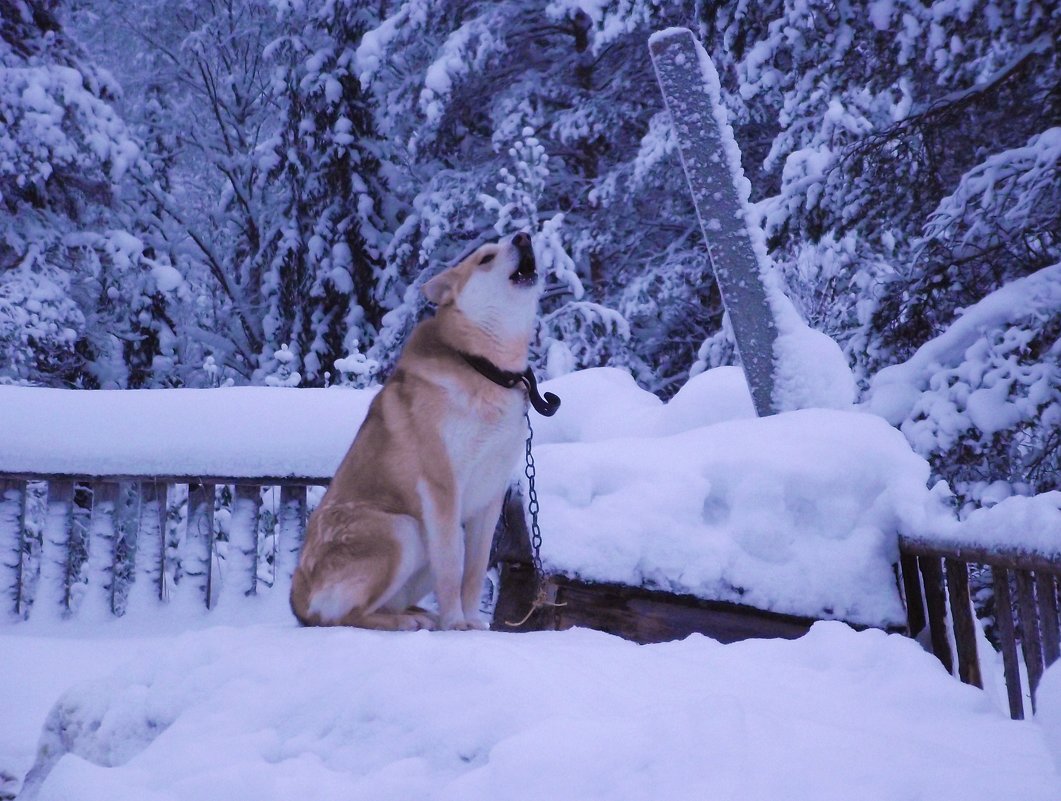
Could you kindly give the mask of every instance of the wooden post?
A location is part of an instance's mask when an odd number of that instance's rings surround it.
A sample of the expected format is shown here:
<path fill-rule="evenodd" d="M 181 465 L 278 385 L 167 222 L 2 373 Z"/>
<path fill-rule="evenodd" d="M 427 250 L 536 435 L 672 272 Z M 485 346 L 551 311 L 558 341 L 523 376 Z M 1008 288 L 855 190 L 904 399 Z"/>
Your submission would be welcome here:
<path fill-rule="evenodd" d="M 48 488 L 46 521 L 43 533 L 40 573 L 34 605 L 35 611 L 49 615 L 68 616 L 70 612 L 69 582 L 70 578 L 70 544 L 73 521 L 73 507 L 74 485 L 71 480 L 49 481 Z"/>
<path fill-rule="evenodd" d="M 164 598 L 166 567 L 165 536 L 167 508 L 167 484 L 145 481 L 140 486 L 139 516 L 135 546 L 135 574 L 129 603 L 135 608 L 140 605 L 147 605 L 152 602 L 157 603 Z"/>
<path fill-rule="evenodd" d="M 0 566 L 4 570 L 0 579 L 0 590 L 8 594 L 9 602 L 6 606 L 15 617 L 23 618 L 28 610 L 25 594 L 26 589 L 25 566 L 27 551 L 25 518 L 28 490 L 26 482 L 11 480 L 0 480 Z"/>
<path fill-rule="evenodd" d="M 969 590 L 968 568 L 965 562 L 946 558 L 945 565 L 947 586 L 951 609 L 958 663 L 960 681 L 982 688 L 983 687 L 976 643 L 976 622 L 973 614 Z"/>
<path fill-rule="evenodd" d="M 258 544 L 259 511 L 261 504 L 261 488 L 256 485 L 237 484 L 235 488 L 231 518 L 229 541 L 229 579 L 242 595 L 254 595 L 257 591 Z"/>
<path fill-rule="evenodd" d="M 995 601 L 996 623 L 999 634 L 1011 718 L 1018 720 L 1024 719 L 1022 692 L 1016 645 L 1009 578 L 1009 572 L 1005 568 L 992 566 Z"/>
<path fill-rule="evenodd" d="M 1018 570 L 1016 576 L 1022 650 L 1027 670 L 1033 713 L 1036 707 L 1035 697 L 1039 682 L 1043 673 L 1042 644 L 1039 631 L 1039 623 L 1036 605 L 1033 593 L 1034 580 L 1030 571 Z"/>
<path fill-rule="evenodd" d="M 1048 667 L 1061 657 L 1061 625 L 1059 621 L 1058 603 L 1055 586 L 1056 582 L 1055 576 L 1042 570 L 1036 572 L 1036 594 L 1039 606 L 1044 662 L 1044 666 Z"/>
<path fill-rule="evenodd" d="M 112 482 L 94 482 L 92 486 L 93 504 L 89 533 L 86 573 L 88 590 L 91 595 L 86 611 L 96 619 L 108 617 L 113 614 L 113 600 L 115 573 L 115 549 L 116 539 L 115 514 L 118 495 L 118 485 Z"/>
<path fill-rule="evenodd" d="M 748 227 L 747 210 L 735 183 L 736 176 L 742 176 L 739 152 L 728 125 L 720 125 L 721 100 L 705 79 L 703 71 L 715 69 L 689 29 L 673 29 L 651 37 L 649 46 L 657 78 L 669 112 L 686 177 L 722 299 L 732 325 L 741 363 L 759 417 L 777 412 L 773 397 L 774 347 L 778 331 L 762 280 L 762 265 L 757 257 Z"/>
<path fill-rule="evenodd" d="M 187 529 L 180 556 L 182 579 L 181 583 L 188 582 L 198 590 L 202 601 L 208 610 L 213 604 L 213 596 L 215 589 L 213 585 L 214 513 L 215 485 L 207 483 L 189 484 L 188 501 Z M 188 588 L 182 588 L 182 594 Z"/>
<path fill-rule="evenodd" d="M 906 554 L 900 554 L 900 568 L 907 611 L 908 629 L 909 636 L 915 637 L 923 630 L 926 623 L 924 603 L 916 557 Z"/>
<path fill-rule="evenodd" d="M 129 598 L 135 579 L 135 557 L 141 517 L 141 483 L 137 481 L 123 481 L 118 484 L 118 494 L 115 517 L 114 568 L 111 597 L 111 607 L 115 615 L 122 616 L 126 612 Z"/>
<path fill-rule="evenodd" d="M 932 557 L 917 557 L 923 579 L 925 592 L 932 646 L 934 653 L 949 673 L 953 673 L 953 659 L 948 639 L 946 621 L 946 597 L 943 581 L 940 558 Z"/>
<path fill-rule="evenodd" d="M 278 525 L 278 539 L 276 583 L 285 588 L 292 577 L 297 565 L 307 521 L 307 488 L 303 486 L 282 485 L 280 495 L 280 511 Z"/>

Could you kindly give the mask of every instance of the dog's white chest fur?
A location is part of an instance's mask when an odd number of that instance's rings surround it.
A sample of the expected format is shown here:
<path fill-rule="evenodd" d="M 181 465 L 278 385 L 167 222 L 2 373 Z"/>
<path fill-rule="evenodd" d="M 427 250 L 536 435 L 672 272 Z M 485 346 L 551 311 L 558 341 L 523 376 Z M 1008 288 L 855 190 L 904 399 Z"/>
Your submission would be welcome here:
<path fill-rule="evenodd" d="M 456 385 L 447 387 L 453 398 L 452 411 L 442 422 L 441 433 L 458 486 L 462 488 L 460 503 L 462 516 L 472 516 L 484 508 L 505 489 L 518 462 L 525 436 L 523 417 L 525 403 L 523 394 L 518 390 L 505 390 L 501 403 L 485 401 L 482 396 L 470 393 Z"/>

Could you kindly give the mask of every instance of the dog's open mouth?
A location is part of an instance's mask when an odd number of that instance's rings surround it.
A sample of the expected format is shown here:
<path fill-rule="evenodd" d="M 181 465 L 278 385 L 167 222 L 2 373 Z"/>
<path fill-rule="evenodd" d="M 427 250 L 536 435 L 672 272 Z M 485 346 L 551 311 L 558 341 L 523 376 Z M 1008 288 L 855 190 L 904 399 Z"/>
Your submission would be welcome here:
<path fill-rule="evenodd" d="M 537 275 L 535 262 L 533 251 L 528 248 L 526 249 L 520 249 L 520 254 L 517 268 L 510 276 L 510 280 L 515 284 L 519 286 L 530 286 L 537 283 Z"/>

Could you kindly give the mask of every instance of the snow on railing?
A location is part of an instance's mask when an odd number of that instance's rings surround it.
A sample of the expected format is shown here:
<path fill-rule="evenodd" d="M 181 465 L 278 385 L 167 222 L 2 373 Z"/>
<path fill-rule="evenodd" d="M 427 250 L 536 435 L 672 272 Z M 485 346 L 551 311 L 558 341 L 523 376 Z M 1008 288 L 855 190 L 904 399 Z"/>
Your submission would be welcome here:
<path fill-rule="evenodd" d="M 225 594 L 248 596 L 272 590 L 286 593 L 303 538 L 312 488 L 326 486 L 328 478 L 143 476 L 131 475 L 97 477 L 31 474 L 0 474 L 0 564 L 6 612 L 16 619 L 123 615 L 130 606 L 175 602 L 214 608 Z"/>
<path fill-rule="evenodd" d="M 1061 657 L 1061 629 L 1058 594 L 1061 577 L 1061 557 L 1031 549 L 996 544 L 989 546 L 906 536 L 900 538 L 900 570 L 908 617 L 908 635 L 916 637 L 928 628 L 932 650 L 949 672 L 954 672 L 953 641 L 959 677 L 963 682 L 983 687 L 982 672 L 977 650 L 977 628 L 970 595 L 969 570 L 989 568 L 994 591 L 995 621 L 1002 655 L 1010 714 L 1013 719 L 1024 719 L 1023 689 L 1020 666 L 1022 656 L 1027 676 L 1027 694 L 1034 710 L 1039 681 L 1046 668 Z"/>

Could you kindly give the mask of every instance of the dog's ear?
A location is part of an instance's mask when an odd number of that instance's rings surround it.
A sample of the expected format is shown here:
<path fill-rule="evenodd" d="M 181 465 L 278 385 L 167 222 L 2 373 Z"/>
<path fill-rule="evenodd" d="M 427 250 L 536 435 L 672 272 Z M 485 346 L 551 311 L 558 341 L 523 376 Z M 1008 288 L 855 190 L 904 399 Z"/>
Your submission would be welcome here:
<path fill-rule="evenodd" d="M 432 303 L 438 306 L 442 306 L 454 300 L 456 295 L 457 283 L 452 270 L 446 270 L 428 281 L 422 288 L 423 295 Z"/>

